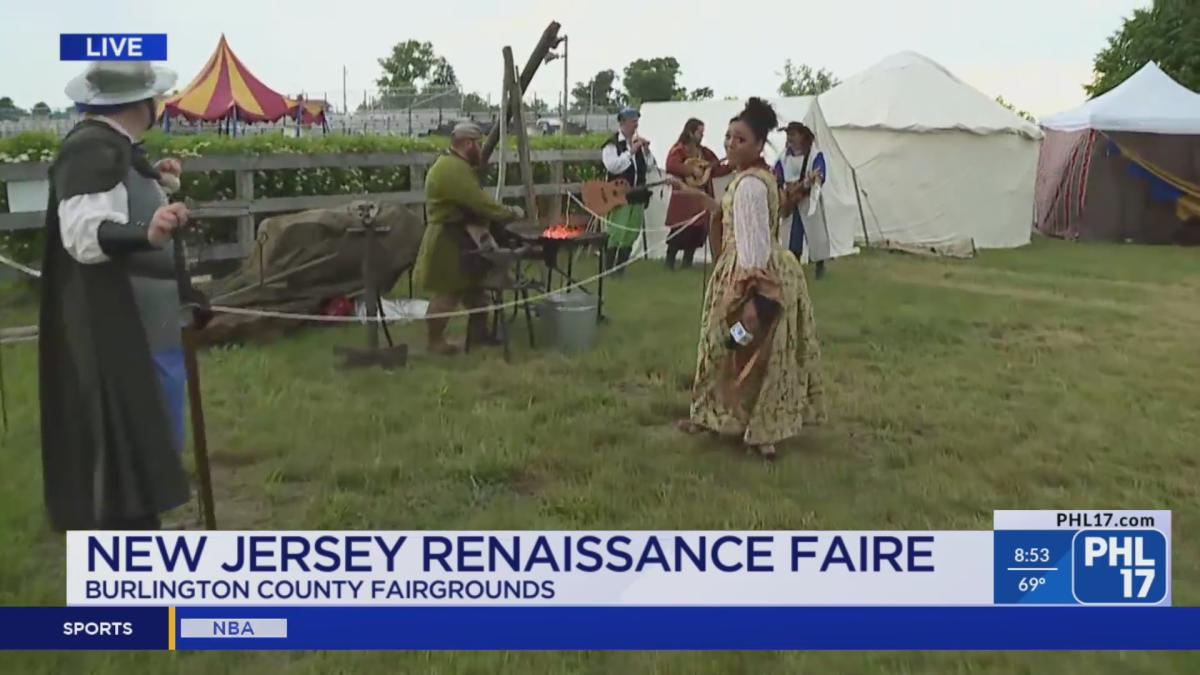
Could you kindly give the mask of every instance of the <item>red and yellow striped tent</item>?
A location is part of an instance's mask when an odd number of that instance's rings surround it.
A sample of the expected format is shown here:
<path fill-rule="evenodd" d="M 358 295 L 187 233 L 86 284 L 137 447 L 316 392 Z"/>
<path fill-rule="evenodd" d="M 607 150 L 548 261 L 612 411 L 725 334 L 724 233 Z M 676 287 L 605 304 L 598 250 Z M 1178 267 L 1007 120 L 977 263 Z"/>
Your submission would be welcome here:
<path fill-rule="evenodd" d="M 163 102 L 160 113 L 171 117 L 180 116 L 192 121 L 215 122 L 233 117 L 242 122 L 274 122 L 286 117 L 296 117 L 298 103 L 266 86 L 252 74 L 231 50 L 223 33 L 216 49 L 203 69 L 182 91 Z M 304 123 L 323 123 L 324 110 L 313 107 L 306 102 L 304 106 Z"/>

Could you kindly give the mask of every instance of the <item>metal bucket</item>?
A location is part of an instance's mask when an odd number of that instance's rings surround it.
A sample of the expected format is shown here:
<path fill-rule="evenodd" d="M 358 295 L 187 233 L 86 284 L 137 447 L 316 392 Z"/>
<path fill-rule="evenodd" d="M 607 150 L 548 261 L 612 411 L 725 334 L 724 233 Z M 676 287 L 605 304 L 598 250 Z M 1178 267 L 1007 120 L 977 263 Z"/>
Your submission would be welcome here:
<path fill-rule="evenodd" d="M 550 346 L 566 353 L 582 352 L 592 348 L 595 344 L 597 332 L 597 300 L 595 296 L 577 291 L 570 291 L 563 293 L 553 293 L 539 305 L 540 325 L 538 344 Z"/>

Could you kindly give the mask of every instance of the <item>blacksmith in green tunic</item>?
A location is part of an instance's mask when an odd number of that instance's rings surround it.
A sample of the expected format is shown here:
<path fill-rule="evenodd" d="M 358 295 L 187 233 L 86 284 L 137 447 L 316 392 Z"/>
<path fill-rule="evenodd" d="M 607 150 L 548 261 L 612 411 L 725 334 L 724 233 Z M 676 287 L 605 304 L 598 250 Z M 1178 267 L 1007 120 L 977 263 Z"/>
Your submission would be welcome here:
<path fill-rule="evenodd" d="M 169 243 L 173 231 L 187 222 L 184 204 L 168 204 L 157 181 L 163 172 L 178 174 L 179 163 L 168 160 L 151 167 L 137 141 L 155 122 L 155 99 L 174 84 L 175 74 L 142 62 L 95 62 L 65 90 L 86 117 L 67 135 L 50 170 L 50 193 L 46 216 L 40 321 L 39 363 L 44 497 L 54 529 L 157 529 L 161 513 L 188 502 L 189 488 L 171 423 L 166 390 L 157 377 L 151 350 L 166 350 L 178 339 L 181 317 Z"/>
<path fill-rule="evenodd" d="M 623 179 L 633 188 L 645 187 L 648 173 L 658 171 L 655 160 L 649 149 L 649 142 L 637 135 L 640 113 L 634 108 L 625 108 L 618 113 L 619 132 L 606 140 L 602 150 L 602 160 L 609 180 Z M 606 267 L 611 268 L 629 260 L 634 245 L 644 230 L 645 220 L 645 210 L 650 200 L 650 193 L 645 190 L 637 190 L 627 195 L 627 204 L 614 209 L 607 215 L 606 232 L 608 236 L 606 250 Z"/>
<path fill-rule="evenodd" d="M 437 159 L 426 175 L 426 226 L 414 272 L 417 282 L 432 296 L 428 309 L 430 315 L 455 311 L 460 305 L 475 309 L 485 305 L 485 297 L 480 285 L 486 270 L 474 263 L 480 259 L 464 258 L 493 225 L 506 225 L 524 216 L 520 208 L 506 206 L 492 198 L 481 186 L 477 170 L 482 160 L 480 142 L 482 135 L 478 126 L 466 122 L 457 126 L 452 133 L 450 150 Z M 453 354 L 459 350 L 444 339 L 448 318 L 426 320 L 430 353 Z M 487 343 L 487 314 L 472 314 L 468 320 L 471 343 Z"/>

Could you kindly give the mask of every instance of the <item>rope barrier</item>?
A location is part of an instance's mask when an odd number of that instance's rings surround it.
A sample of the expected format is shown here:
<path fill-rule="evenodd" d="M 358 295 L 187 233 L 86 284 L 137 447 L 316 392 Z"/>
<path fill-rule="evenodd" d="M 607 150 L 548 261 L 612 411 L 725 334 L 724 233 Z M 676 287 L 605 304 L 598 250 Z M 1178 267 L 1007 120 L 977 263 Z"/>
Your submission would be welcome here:
<path fill-rule="evenodd" d="M 527 303 L 531 304 L 555 294 L 581 287 L 594 282 L 602 277 L 608 276 L 648 256 L 649 250 L 630 258 L 625 262 L 610 268 L 601 274 L 597 274 L 554 291 L 531 297 L 477 308 L 431 314 L 427 314 L 421 317 L 380 317 L 376 320 L 384 322 L 405 322 L 444 318 L 449 319 L 516 307 Z M 211 306 L 211 311 L 221 313 L 283 319 L 332 323 L 365 323 L 365 319 L 357 317 L 300 314 L 221 306 Z M 701 212 L 686 221 L 673 226 L 674 232 L 661 244 L 650 249 L 656 252 L 664 248 L 669 240 L 682 233 L 685 227 L 697 221 L 705 212 Z"/>
<path fill-rule="evenodd" d="M 0 253 L 0 263 L 35 278 L 41 278 L 41 273 L 39 270 L 33 269 L 6 257 Z"/>

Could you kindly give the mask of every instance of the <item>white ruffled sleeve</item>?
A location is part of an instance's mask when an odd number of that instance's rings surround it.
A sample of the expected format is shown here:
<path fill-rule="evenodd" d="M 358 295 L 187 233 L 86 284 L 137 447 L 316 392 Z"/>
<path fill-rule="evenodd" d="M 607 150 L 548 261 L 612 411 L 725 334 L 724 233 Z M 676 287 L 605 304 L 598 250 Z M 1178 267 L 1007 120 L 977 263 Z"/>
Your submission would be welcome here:
<path fill-rule="evenodd" d="M 119 183 L 106 192 L 77 195 L 61 201 L 58 206 L 61 238 L 64 249 L 76 260 L 83 264 L 94 264 L 110 260 L 99 245 L 98 232 L 101 224 L 106 221 L 122 224 L 128 223 L 128 196 L 123 184 Z"/>
<path fill-rule="evenodd" d="M 747 177 L 739 181 L 733 200 L 733 222 L 737 256 L 737 266 L 744 269 L 761 268 L 767 265 L 770 255 L 770 236 L 769 207 L 767 187 L 763 181 L 752 177 Z"/>

